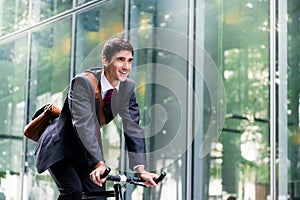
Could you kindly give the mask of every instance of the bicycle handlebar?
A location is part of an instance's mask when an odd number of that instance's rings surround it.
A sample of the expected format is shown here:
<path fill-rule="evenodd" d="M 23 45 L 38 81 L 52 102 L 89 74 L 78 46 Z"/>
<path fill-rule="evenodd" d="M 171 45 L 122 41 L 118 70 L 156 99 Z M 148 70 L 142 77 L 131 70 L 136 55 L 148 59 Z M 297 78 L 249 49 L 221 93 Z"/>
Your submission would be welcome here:
<path fill-rule="evenodd" d="M 129 183 L 133 184 L 145 182 L 146 181 L 141 178 L 137 177 L 132 177 L 123 175 L 113 176 L 108 175 L 110 172 L 111 170 L 108 166 L 105 171 L 100 177 L 102 179 L 107 177 L 107 180 L 109 180 L 118 182 Z M 158 178 L 153 181 L 157 184 L 162 181 L 165 177 L 166 176 L 166 172 L 162 172 Z"/>
<path fill-rule="evenodd" d="M 100 175 L 101 180 L 102 179 L 106 177 L 108 177 L 106 176 L 110 173 L 111 169 L 108 167 L 107 167 L 104 172 L 104 173 Z"/>

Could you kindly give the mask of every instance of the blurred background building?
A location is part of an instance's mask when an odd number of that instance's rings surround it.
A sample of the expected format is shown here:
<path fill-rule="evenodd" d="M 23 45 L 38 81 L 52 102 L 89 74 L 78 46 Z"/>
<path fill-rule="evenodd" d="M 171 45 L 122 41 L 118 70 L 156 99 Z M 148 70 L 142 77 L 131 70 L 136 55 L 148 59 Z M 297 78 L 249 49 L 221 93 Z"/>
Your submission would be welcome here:
<path fill-rule="evenodd" d="M 189 199 L 202 200 L 225 199 L 231 195 L 241 199 L 300 199 L 300 177 L 299 82 L 300 58 L 299 54 L 300 30 L 300 1 L 296 0 L 271 1 L 267 0 L 147 0 L 11 0 L 0 2 L 0 179 L 0 197 L 11 200 L 28 199 L 56 199 L 58 194 L 56 187 L 48 173 L 38 174 L 35 168 L 34 152 L 35 144 L 23 137 L 23 129 L 37 108 L 56 99 L 56 105 L 61 106 L 66 95 L 63 90 L 75 75 L 90 67 L 101 66 L 100 54 L 103 43 L 112 36 L 124 37 L 133 43 L 135 50 L 132 78 L 137 82 L 137 97 L 140 105 L 141 123 L 146 129 L 149 169 L 158 173 L 163 170 L 168 173 L 166 180 L 157 188 L 127 188 L 126 199 L 179 199 Z M 123 151 L 121 132 L 122 132 L 117 119 L 102 131 L 108 165 L 114 169 L 114 173 L 127 169 L 126 156 Z"/>

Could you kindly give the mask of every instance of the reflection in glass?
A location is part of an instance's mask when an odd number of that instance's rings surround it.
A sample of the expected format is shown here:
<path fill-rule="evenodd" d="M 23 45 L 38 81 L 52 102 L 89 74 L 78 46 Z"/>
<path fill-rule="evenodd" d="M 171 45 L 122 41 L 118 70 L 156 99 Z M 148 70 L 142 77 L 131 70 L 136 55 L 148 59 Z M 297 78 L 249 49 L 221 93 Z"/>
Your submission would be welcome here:
<path fill-rule="evenodd" d="M 9 0 L 11 1 L 1 1 L 0 4 L 0 36 L 3 36 L 10 33 L 27 27 L 28 25 L 29 5 L 29 1 Z"/>
<path fill-rule="evenodd" d="M 29 90 L 30 88 L 29 105 L 29 116 L 32 116 L 36 110 L 45 104 L 54 102 L 54 104 L 61 108 L 66 95 L 63 91 L 69 84 L 70 76 L 70 68 L 71 36 L 71 18 L 66 18 L 62 20 L 40 28 L 32 33 L 32 41 L 30 71 L 30 83 Z M 52 194 L 54 199 L 54 193 L 57 192 L 51 178 L 47 173 L 42 175 L 36 174 L 33 154 L 34 148 L 34 143 L 28 140 L 27 151 L 27 155 L 26 159 L 27 163 L 27 169 L 29 172 L 26 177 L 30 183 L 27 189 L 28 195 L 35 191 L 35 187 L 42 188 Z"/>
<path fill-rule="evenodd" d="M 90 0 L 77 0 L 77 5 L 81 5 L 87 2 L 92 1 Z"/>
<path fill-rule="evenodd" d="M 216 144 L 211 144 L 213 148 L 211 154 L 204 159 L 195 157 L 195 169 L 200 168 L 204 170 L 200 173 L 205 177 L 203 180 L 195 180 L 194 192 L 197 197 L 205 199 L 212 198 L 227 198 L 230 194 L 240 199 L 267 199 L 269 186 L 269 170 L 270 166 L 268 148 L 269 150 L 269 111 L 268 107 L 269 99 L 269 44 L 268 19 L 269 15 L 268 10 L 269 3 L 266 1 L 253 1 L 246 3 L 242 1 L 206 2 L 199 0 L 196 26 L 198 43 L 203 44 L 205 50 L 210 56 L 222 74 L 226 92 L 226 110 L 227 116 L 222 134 Z M 204 99 L 203 112 L 203 124 L 203 131 L 209 119 L 207 105 L 210 94 L 203 90 L 202 94 Z M 197 64 L 206 64 L 206 60 L 199 60 Z M 201 90 L 201 85 L 196 85 L 196 89 Z M 201 144 L 196 143 L 197 150 Z M 202 77 L 196 77 L 198 82 Z M 198 193 L 200 187 L 203 193 Z M 205 191 L 205 185 L 209 187 Z"/>
<path fill-rule="evenodd" d="M 25 109 L 25 89 L 26 84 L 25 77 L 26 77 L 27 49 L 23 48 L 27 43 L 27 37 L 22 36 L 9 42 L 0 45 L 0 63 L 1 69 L 0 78 L 1 82 L 0 93 L 0 149 L 0 181 L 1 185 L 0 192 L 5 191 L 6 198 L 21 199 L 21 170 L 22 152 L 23 148 L 22 147 L 23 131 L 25 115 L 24 111 Z M 18 189 L 14 191 L 10 189 L 12 184 Z"/>
<path fill-rule="evenodd" d="M 287 48 L 283 48 L 281 49 L 285 55 L 288 62 L 281 66 L 283 70 L 287 70 L 287 74 L 284 74 L 283 75 L 283 80 L 287 80 L 286 79 L 285 75 L 287 76 L 288 80 L 286 89 L 288 90 L 281 93 L 287 94 L 287 98 L 288 108 L 283 104 L 281 108 L 283 112 L 283 115 L 287 115 L 288 120 L 287 124 L 281 123 L 284 129 L 288 131 L 288 137 L 285 141 L 289 144 L 281 143 L 280 149 L 286 149 L 284 148 L 287 144 L 288 156 L 288 160 L 280 159 L 283 166 L 289 167 L 288 173 L 288 187 L 282 189 L 284 192 L 287 188 L 291 199 L 299 199 L 300 197 L 300 128 L 300 114 L 299 103 L 300 105 L 299 96 L 300 91 L 299 82 L 299 65 L 300 61 L 299 54 L 299 49 L 300 33 L 299 20 L 300 10 L 298 9 L 300 5 L 300 1 L 286 1 L 285 3 L 287 7 L 283 7 L 282 9 L 285 14 L 287 8 L 287 16 L 285 20 L 287 20 L 287 33 L 283 32 L 280 34 L 287 34 L 286 39 L 287 44 Z M 282 137 L 286 137 L 286 134 L 280 133 L 278 134 L 282 134 Z"/>
<path fill-rule="evenodd" d="M 136 80 L 137 90 L 137 99 L 140 105 L 141 119 L 141 124 L 145 129 L 149 165 L 149 169 L 158 173 L 162 170 L 166 170 L 168 174 L 168 179 L 164 181 L 163 187 L 143 190 L 143 196 L 152 199 L 186 199 L 186 193 L 185 181 L 186 175 L 186 158 L 185 153 L 187 149 L 187 117 L 187 73 L 188 69 L 187 54 L 188 41 L 186 36 L 179 39 L 177 30 L 183 35 L 187 36 L 188 5 L 186 1 L 180 1 L 175 4 L 171 1 L 132 1 L 130 8 L 130 25 L 129 38 L 136 49 L 133 68 L 134 73 L 130 77 Z M 133 194 L 127 193 L 128 198 L 136 198 L 140 190 L 134 190 Z"/>
<path fill-rule="evenodd" d="M 39 22 L 53 16 L 63 12 L 67 10 L 72 8 L 72 0 L 62 0 L 52 1 L 38 0 L 34 0 L 36 1 L 31 1 L 32 3 L 31 7 L 32 11 L 32 22 L 35 23 Z"/>

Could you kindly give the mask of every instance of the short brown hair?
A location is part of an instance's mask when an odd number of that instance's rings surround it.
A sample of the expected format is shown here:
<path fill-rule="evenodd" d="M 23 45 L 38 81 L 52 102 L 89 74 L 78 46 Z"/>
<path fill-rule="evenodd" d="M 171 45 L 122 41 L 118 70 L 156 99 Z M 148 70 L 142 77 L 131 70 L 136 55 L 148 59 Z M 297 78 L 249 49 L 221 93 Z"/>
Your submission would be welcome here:
<path fill-rule="evenodd" d="M 116 37 L 118 38 L 113 38 L 107 41 L 104 46 L 102 50 L 102 56 L 105 56 L 108 61 L 110 62 L 113 55 L 123 50 L 130 51 L 132 52 L 132 55 L 134 55 L 134 51 L 132 46 L 130 42 L 124 39 L 120 38 Z"/>

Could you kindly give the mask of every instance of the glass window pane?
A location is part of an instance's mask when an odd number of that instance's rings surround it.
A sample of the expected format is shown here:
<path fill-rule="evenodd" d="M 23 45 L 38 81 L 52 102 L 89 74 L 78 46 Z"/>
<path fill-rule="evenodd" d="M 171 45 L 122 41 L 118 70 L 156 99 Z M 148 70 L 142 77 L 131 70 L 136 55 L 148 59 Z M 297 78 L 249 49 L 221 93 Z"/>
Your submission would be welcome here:
<path fill-rule="evenodd" d="M 288 119 L 286 124 L 281 123 L 288 132 L 288 138 L 284 141 L 288 142 L 287 148 L 285 148 L 288 152 L 288 160 L 281 160 L 281 162 L 284 166 L 288 167 L 288 187 L 281 190 L 288 189 L 290 199 L 300 199 L 300 167 L 299 163 L 300 153 L 300 111 L 299 106 L 300 102 L 299 95 L 300 90 L 299 83 L 300 78 L 299 73 L 299 66 L 300 60 L 298 52 L 299 52 L 300 31 L 299 22 L 300 10 L 296 8 L 300 6 L 300 1 L 286 1 L 287 15 L 287 49 L 281 48 L 282 52 L 286 53 L 287 65 L 283 65 L 287 68 L 287 75 L 286 73 L 288 79 L 287 92 L 283 91 L 281 92 L 287 94 L 287 103 L 288 108 L 286 111 L 286 105 L 278 105 L 281 106 L 282 115 L 287 115 Z M 280 150 L 284 148 L 286 144 L 282 142 L 280 148 Z M 284 151 L 282 155 L 286 155 Z M 280 131 L 278 134 L 282 134 Z"/>
<path fill-rule="evenodd" d="M 70 79 L 70 63 L 71 41 L 71 18 L 66 18 L 64 19 L 42 27 L 32 33 L 32 41 L 30 60 L 31 60 L 30 67 L 30 80 L 29 113 L 30 118 L 36 110 L 45 104 L 55 102 L 53 103 L 62 109 L 63 102 L 65 98 L 66 92 L 63 93 L 64 88 L 68 86 Z M 47 192 L 47 199 L 55 199 L 57 194 L 57 190 L 48 172 L 41 174 L 37 174 L 36 171 L 33 154 L 35 145 L 30 141 L 28 141 L 27 152 L 27 172 L 26 177 L 28 181 L 27 188 L 27 194 L 29 199 L 33 196 L 38 199 L 43 197 L 44 194 L 39 192 L 38 188 L 42 189 Z"/>
<path fill-rule="evenodd" d="M 29 5 L 29 1 L 9 0 L 11 1 L 0 1 L 0 36 L 3 36 L 12 32 L 16 31 L 16 30 L 24 28 L 28 26 L 28 21 Z"/>
<path fill-rule="evenodd" d="M 27 51 L 27 40 L 27 36 L 23 36 L 21 37 L 0 45 L 0 64 L 1 68 L 0 79 L 0 107 L 1 111 L 0 116 L 0 154 L 1 152 L 0 161 L 0 193 L 4 192 L 7 199 L 21 199 L 21 183 L 22 179 L 21 175 L 22 165 L 22 151 L 23 131 L 25 115 L 24 111 L 25 109 L 25 97 L 26 83 L 25 79 L 26 75 Z M 14 185 L 15 191 L 10 187 Z"/>
<path fill-rule="evenodd" d="M 32 1 L 32 6 L 31 4 L 32 12 L 32 22 L 36 23 L 46 19 L 55 15 L 63 12 L 67 10 L 72 8 L 72 0 L 58 0 L 54 1 L 50 0 L 34 0 L 36 1 Z"/>
<path fill-rule="evenodd" d="M 92 0 L 77 0 L 77 5 L 80 5 L 90 1 Z"/>
<path fill-rule="evenodd" d="M 213 150 L 202 160 L 196 152 L 194 169 L 201 168 L 202 180 L 195 179 L 194 189 L 196 197 L 201 199 L 218 198 L 226 199 L 230 194 L 240 199 L 266 199 L 269 192 L 269 156 L 268 152 L 269 148 L 269 48 L 269 1 L 253 1 L 249 2 L 233 0 L 218 2 L 211 2 L 199 0 L 197 4 L 196 21 L 196 41 L 204 47 L 204 52 L 209 55 L 222 75 L 226 92 L 226 118 L 222 134 L 216 144 L 211 143 Z M 209 103 L 209 93 L 203 85 L 196 84 L 196 88 L 203 94 L 203 117 L 202 121 L 204 133 L 210 116 L 206 108 Z M 200 149 L 202 138 L 197 138 L 200 142 L 196 143 L 195 150 Z M 196 61 L 206 64 L 206 59 Z M 200 81 L 203 77 L 195 77 Z"/>
<path fill-rule="evenodd" d="M 164 182 L 162 188 L 145 189 L 142 193 L 137 188 L 128 194 L 128 198 L 134 199 L 139 198 L 138 194 L 150 199 L 186 199 L 186 186 L 185 182 L 186 174 L 186 158 L 185 153 L 187 149 L 187 136 L 186 132 L 187 128 L 187 91 L 188 85 L 187 81 L 188 63 L 187 55 L 188 41 L 187 33 L 188 5 L 186 1 L 175 2 L 162 0 L 157 2 L 149 1 L 132 1 L 130 8 L 130 23 L 129 38 L 133 43 L 135 50 L 135 61 L 131 77 L 136 80 L 137 90 L 137 99 L 140 106 L 141 116 L 141 124 L 145 130 L 147 146 L 147 154 L 149 162 L 149 169 L 158 173 L 163 170 L 168 172 L 167 178 Z"/>

